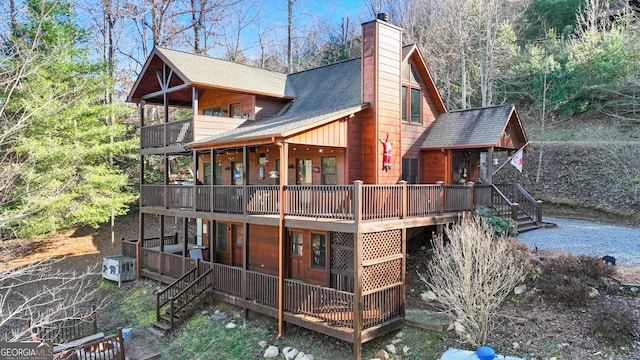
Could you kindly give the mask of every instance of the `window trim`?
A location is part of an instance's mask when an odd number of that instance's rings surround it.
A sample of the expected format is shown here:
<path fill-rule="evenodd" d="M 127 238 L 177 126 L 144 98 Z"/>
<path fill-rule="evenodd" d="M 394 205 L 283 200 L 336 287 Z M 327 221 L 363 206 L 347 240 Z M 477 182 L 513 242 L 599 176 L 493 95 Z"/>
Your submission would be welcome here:
<path fill-rule="evenodd" d="M 291 230 L 290 229 L 289 234 L 291 241 L 290 256 L 301 257 L 303 256 L 304 252 L 304 233 L 303 231 L 295 230 Z M 294 241 L 295 237 L 294 234 L 300 235 L 299 236 L 300 242 L 298 243 Z M 299 245 L 299 254 L 293 251 L 296 249 L 296 245 Z"/>

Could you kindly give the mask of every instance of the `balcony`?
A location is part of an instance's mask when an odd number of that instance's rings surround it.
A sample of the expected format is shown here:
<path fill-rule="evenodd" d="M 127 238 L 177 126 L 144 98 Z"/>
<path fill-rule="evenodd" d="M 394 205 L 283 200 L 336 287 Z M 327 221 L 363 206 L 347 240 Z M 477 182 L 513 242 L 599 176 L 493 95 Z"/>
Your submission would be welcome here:
<path fill-rule="evenodd" d="M 340 220 L 356 222 L 374 221 L 433 216 L 472 210 L 474 205 L 474 186 L 432 184 L 410 185 L 403 184 L 393 185 L 365 185 L 357 181 L 354 185 L 289 185 L 284 187 L 284 199 L 280 199 L 279 187 L 275 185 L 145 185 L 141 185 L 141 201 L 143 207 L 157 207 L 199 212 L 253 215 L 278 215 L 283 203 L 285 216 Z"/>
<path fill-rule="evenodd" d="M 236 128 L 246 121 L 245 119 L 215 116 L 196 115 L 193 119 L 189 119 L 169 122 L 156 125 L 150 125 L 141 127 L 140 132 L 140 149 L 159 148 L 181 146 L 191 142 L 201 140 L 219 133 Z"/>

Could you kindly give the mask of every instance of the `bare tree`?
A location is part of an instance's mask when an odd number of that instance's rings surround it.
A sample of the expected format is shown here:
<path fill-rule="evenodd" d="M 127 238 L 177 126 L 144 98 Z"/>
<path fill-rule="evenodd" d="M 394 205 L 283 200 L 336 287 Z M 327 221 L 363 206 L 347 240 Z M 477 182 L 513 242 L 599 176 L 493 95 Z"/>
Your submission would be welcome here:
<path fill-rule="evenodd" d="M 448 307 L 451 316 L 465 331 L 461 334 L 463 339 L 475 346 L 485 345 L 494 323 L 494 318 L 500 305 L 517 285 L 525 278 L 522 256 L 518 256 L 509 240 L 505 238 L 494 239 L 494 229 L 478 216 L 468 217 L 464 216 L 460 223 L 444 230 L 449 241 L 445 242 L 442 233 L 433 240 L 433 259 L 428 271 L 428 279 L 418 274 L 434 293 L 439 301 Z"/>
<path fill-rule="evenodd" d="M 81 272 L 74 270 L 60 270 L 63 259 L 49 259 L 22 267 L 0 271 L 0 337 L 10 342 L 29 340 L 37 328 L 53 328 L 55 324 L 70 320 L 84 318 L 87 314 L 87 310 L 94 301 L 95 294 L 98 289 L 95 283 L 95 272 L 91 269 Z"/>

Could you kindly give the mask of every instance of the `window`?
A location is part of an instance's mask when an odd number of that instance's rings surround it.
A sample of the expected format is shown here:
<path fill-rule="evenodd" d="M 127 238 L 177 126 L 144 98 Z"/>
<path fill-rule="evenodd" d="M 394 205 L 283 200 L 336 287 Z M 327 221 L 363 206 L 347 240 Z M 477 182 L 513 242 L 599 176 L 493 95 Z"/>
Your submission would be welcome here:
<path fill-rule="evenodd" d="M 421 107 L 422 99 L 420 85 L 414 69 L 409 63 L 402 68 L 402 77 L 403 83 L 401 97 L 401 118 L 403 122 L 417 123 L 421 123 Z"/>
<path fill-rule="evenodd" d="M 301 232 L 290 232 L 291 241 L 292 245 L 291 254 L 293 256 L 302 256 L 303 252 L 303 233 Z"/>
<path fill-rule="evenodd" d="M 217 241 L 216 250 L 226 252 L 228 248 L 227 239 L 227 224 L 225 223 L 218 223 L 217 226 Z"/>
<path fill-rule="evenodd" d="M 209 161 L 203 163 L 203 173 L 204 185 L 210 185 L 212 184 L 211 164 Z"/>
<path fill-rule="evenodd" d="M 402 179 L 406 181 L 409 184 L 418 184 L 418 159 L 412 158 L 403 158 L 402 162 Z"/>
<path fill-rule="evenodd" d="M 206 109 L 203 109 L 203 115 L 216 116 L 222 116 L 222 108 L 219 106 L 215 107 L 209 108 Z"/>
<path fill-rule="evenodd" d="M 312 250 L 311 257 L 311 267 L 325 269 L 326 267 L 326 235 L 317 233 L 311 233 L 311 240 Z"/>
<path fill-rule="evenodd" d="M 234 241 L 234 246 L 238 248 L 243 247 L 244 239 L 244 227 L 245 226 L 237 224 L 232 225 L 232 226 Z"/>
<path fill-rule="evenodd" d="M 230 107 L 230 117 L 237 118 L 242 118 L 241 105 L 240 103 L 235 103 L 237 104 L 231 104 Z"/>
<path fill-rule="evenodd" d="M 337 157 L 322 157 L 321 161 L 322 183 L 324 185 L 337 185 Z"/>
<path fill-rule="evenodd" d="M 308 185 L 312 184 L 313 173 L 312 164 L 312 159 L 298 159 L 297 184 L 300 185 Z"/>

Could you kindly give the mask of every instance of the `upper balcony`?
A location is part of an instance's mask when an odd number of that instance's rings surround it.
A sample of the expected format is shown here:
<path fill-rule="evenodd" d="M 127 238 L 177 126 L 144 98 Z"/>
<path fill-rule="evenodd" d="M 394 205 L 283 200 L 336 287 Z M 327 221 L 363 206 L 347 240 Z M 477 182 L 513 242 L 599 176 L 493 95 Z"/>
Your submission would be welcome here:
<path fill-rule="evenodd" d="M 351 185 L 286 185 L 284 189 L 282 202 L 278 185 L 141 185 L 141 206 L 198 213 L 212 213 L 248 216 L 269 216 L 275 219 L 280 213 L 280 205 L 284 206 L 283 215 L 288 219 L 322 221 L 334 223 L 359 224 L 413 218 L 424 218 L 456 214 L 460 212 L 471 211 L 476 203 L 474 186 L 433 184 L 409 185 L 405 184 L 391 185 L 365 185 L 358 181 Z"/>
<path fill-rule="evenodd" d="M 189 119 L 168 122 L 160 124 L 143 126 L 140 130 L 140 147 L 142 151 L 152 149 L 166 148 L 167 152 L 178 151 L 184 148 L 184 145 L 191 142 L 201 140 L 221 132 L 236 128 L 242 124 L 247 119 L 205 115 L 196 115 Z"/>

